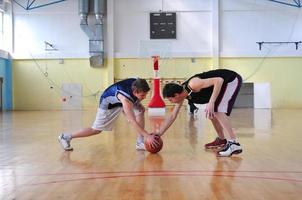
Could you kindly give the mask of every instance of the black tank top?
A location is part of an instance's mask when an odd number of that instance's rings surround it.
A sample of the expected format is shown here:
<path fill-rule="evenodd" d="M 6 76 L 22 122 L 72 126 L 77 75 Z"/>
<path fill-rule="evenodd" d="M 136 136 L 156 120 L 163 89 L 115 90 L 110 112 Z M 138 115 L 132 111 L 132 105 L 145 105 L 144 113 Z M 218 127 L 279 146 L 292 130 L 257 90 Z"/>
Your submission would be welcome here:
<path fill-rule="evenodd" d="M 239 76 L 240 78 L 240 75 L 233 71 L 225 69 L 216 69 L 218 70 L 213 70 L 197 74 L 196 74 L 190 78 L 182 84 L 184 88 L 188 93 L 188 95 L 187 99 L 192 103 L 203 104 L 208 103 L 212 94 L 213 90 L 213 86 L 207 88 L 203 88 L 198 92 L 192 92 L 192 90 L 189 86 L 188 83 L 192 78 L 197 77 L 201 79 L 204 79 L 216 77 L 220 77 L 224 79 L 224 81 L 222 87 L 218 96 L 217 99 L 221 98 L 225 90 L 228 83 L 232 82 L 235 78 Z"/>

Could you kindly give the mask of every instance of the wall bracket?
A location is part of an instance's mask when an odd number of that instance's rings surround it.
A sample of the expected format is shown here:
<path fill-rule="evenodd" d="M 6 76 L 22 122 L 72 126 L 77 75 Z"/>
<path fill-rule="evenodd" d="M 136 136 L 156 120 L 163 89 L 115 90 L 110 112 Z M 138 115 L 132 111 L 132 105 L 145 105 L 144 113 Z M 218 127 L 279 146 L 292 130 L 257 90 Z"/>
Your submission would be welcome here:
<path fill-rule="evenodd" d="M 281 44 L 279 45 L 284 44 L 295 44 L 295 49 L 298 50 L 299 46 L 300 43 L 301 45 L 302 41 L 290 42 L 267 42 L 261 41 L 263 42 L 256 42 L 259 46 L 259 50 L 263 50 L 262 49 L 263 44 Z"/>

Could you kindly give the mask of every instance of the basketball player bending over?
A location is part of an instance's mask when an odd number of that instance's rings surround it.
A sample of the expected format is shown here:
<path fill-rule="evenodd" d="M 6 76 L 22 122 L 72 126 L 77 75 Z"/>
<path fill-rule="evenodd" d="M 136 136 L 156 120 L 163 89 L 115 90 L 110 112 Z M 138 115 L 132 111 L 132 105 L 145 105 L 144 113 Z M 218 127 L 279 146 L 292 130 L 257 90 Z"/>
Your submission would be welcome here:
<path fill-rule="evenodd" d="M 159 134 L 163 135 L 166 130 L 170 127 L 175 120 L 184 101 L 186 98 L 190 104 L 194 103 L 201 104 L 207 104 L 205 109 L 206 117 L 210 119 L 218 136 L 214 141 L 204 145 L 206 149 L 221 148 L 217 153 L 217 156 L 230 156 L 233 154 L 238 154 L 242 152 L 242 148 L 237 140 L 234 132 L 233 132 L 229 118 L 231 112 L 242 83 L 242 79 L 240 75 L 233 71 L 225 69 L 218 69 L 194 75 L 181 85 L 173 83 L 166 84 L 163 89 L 163 96 L 171 102 L 176 104 L 171 114 L 166 119 L 159 130 Z M 226 139 L 227 135 L 229 139 Z"/>
<path fill-rule="evenodd" d="M 150 89 L 148 84 L 145 79 L 140 79 L 130 78 L 118 82 L 108 87 L 103 93 L 100 98 L 100 102 L 99 106 L 94 123 L 91 127 L 80 130 L 71 134 L 63 133 L 59 135 L 58 139 L 63 149 L 67 151 L 73 150 L 72 146 L 70 145 L 70 141 L 75 138 L 92 136 L 98 134 L 102 131 L 111 131 L 114 123 L 121 112 L 123 111 L 127 118 L 130 123 L 138 133 L 136 144 L 136 150 L 145 150 L 144 143 L 144 137 L 152 145 L 158 145 L 154 138 L 156 136 L 149 134 L 144 128 L 144 114 L 145 108 L 140 102 L 145 98 Z"/>

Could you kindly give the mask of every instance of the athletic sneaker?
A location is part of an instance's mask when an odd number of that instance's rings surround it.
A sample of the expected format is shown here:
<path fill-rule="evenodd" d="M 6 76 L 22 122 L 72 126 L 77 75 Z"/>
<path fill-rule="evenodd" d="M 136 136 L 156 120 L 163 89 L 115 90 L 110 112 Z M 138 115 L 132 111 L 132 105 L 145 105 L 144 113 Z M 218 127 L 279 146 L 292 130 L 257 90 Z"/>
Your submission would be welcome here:
<path fill-rule="evenodd" d="M 220 139 L 218 136 L 214 141 L 209 143 L 205 144 L 205 148 L 208 149 L 223 147 L 227 144 L 227 140 L 225 139 Z"/>
<path fill-rule="evenodd" d="M 145 149 L 145 147 L 144 142 L 139 142 L 141 143 L 136 143 L 136 150 L 139 150 L 144 151 Z"/>
<path fill-rule="evenodd" d="M 72 151 L 73 149 L 70 144 L 70 139 L 68 139 L 65 135 L 64 137 L 64 133 L 63 133 L 59 135 L 58 140 L 62 147 L 65 151 Z"/>
<path fill-rule="evenodd" d="M 226 145 L 222 149 L 217 152 L 217 156 L 226 157 L 228 157 L 234 154 L 238 154 L 242 153 L 242 149 L 240 144 L 238 142 L 234 142 L 228 141 Z"/>

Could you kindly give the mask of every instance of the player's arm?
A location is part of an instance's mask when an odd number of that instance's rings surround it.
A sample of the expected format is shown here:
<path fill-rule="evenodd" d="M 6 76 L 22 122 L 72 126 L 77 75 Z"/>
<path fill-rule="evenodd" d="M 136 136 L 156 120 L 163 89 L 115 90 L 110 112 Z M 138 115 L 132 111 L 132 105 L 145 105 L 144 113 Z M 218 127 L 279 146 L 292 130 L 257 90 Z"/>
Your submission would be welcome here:
<path fill-rule="evenodd" d="M 138 111 L 143 112 L 145 111 L 145 107 L 143 106 L 141 102 L 138 102 L 136 105 L 136 106 L 138 110 Z"/>
<path fill-rule="evenodd" d="M 203 88 L 207 88 L 213 86 L 214 86 L 213 92 L 211 97 L 210 101 L 215 101 L 221 89 L 221 87 L 224 81 L 224 79 L 220 77 L 216 77 L 205 79 L 201 79 L 197 77 L 191 79 L 188 84 L 193 91 L 193 92 L 197 92 L 201 90 Z"/>
<path fill-rule="evenodd" d="M 156 136 L 154 135 L 149 134 L 146 130 L 137 123 L 133 110 L 133 103 L 126 98 L 126 97 L 121 94 L 118 94 L 117 97 L 121 102 L 123 106 L 124 113 L 126 114 L 127 118 L 130 123 L 135 129 L 138 133 L 144 136 L 146 140 L 148 140 L 151 145 L 154 146 L 158 145 L 158 143 L 155 139 Z"/>
<path fill-rule="evenodd" d="M 209 101 L 207 105 L 206 112 L 206 116 L 211 118 L 214 117 L 214 105 L 217 98 L 221 90 L 222 84 L 223 86 L 224 79 L 220 77 L 216 77 L 205 79 L 201 79 L 196 77 L 196 78 L 191 79 L 189 83 L 190 88 L 195 92 L 197 92 L 201 90 L 203 88 L 207 88 L 213 86 L 213 91 Z"/>
<path fill-rule="evenodd" d="M 183 103 L 183 101 L 178 104 L 174 105 L 174 107 L 172 111 L 165 119 L 165 120 L 161 126 L 159 130 L 159 133 L 158 134 L 162 136 L 173 123 L 175 120 L 180 110 Z"/>
<path fill-rule="evenodd" d="M 147 131 L 146 131 L 137 123 L 133 109 L 133 103 L 124 96 L 122 94 L 118 94 L 117 96 L 120 101 L 121 101 L 125 115 L 126 115 L 128 120 L 132 126 L 133 126 L 136 131 L 144 136 L 148 136 L 149 135 Z"/>

